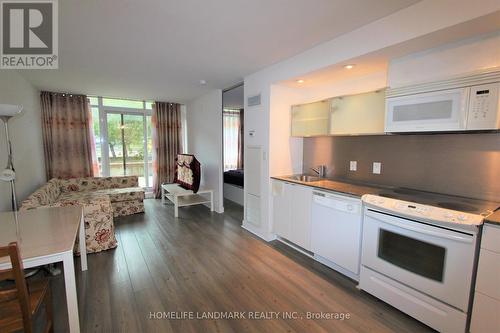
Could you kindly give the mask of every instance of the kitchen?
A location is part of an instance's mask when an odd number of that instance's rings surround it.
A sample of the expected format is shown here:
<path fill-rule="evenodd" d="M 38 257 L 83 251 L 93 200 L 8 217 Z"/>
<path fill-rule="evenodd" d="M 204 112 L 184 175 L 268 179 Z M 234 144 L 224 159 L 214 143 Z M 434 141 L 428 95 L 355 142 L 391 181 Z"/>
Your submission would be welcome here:
<path fill-rule="evenodd" d="M 271 231 L 279 241 L 352 279 L 360 289 L 390 304 L 434 329 L 445 332 L 495 332 L 499 328 L 500 296 L 496 285 L 500 279 L 500 211 L 500 182 L 496 179 L 500 165 L 500 34 L 496 32 L 389 60 L 387 66 L 373 66 L 374 70 L 351 76 L 347 74 L 367 66 L 369 62 L 357 61 L 285 81 L 271 87 L 271 129 L 269 159 L 275 162 L 270 173 L 270 208 Z M 286 111 L 289 127 L 272 125 L 282 121 Z M 328 81 L 328 77 L 344 76 L 342 80 Z M 281 117 L 272 113 L 279 109 Z"/>

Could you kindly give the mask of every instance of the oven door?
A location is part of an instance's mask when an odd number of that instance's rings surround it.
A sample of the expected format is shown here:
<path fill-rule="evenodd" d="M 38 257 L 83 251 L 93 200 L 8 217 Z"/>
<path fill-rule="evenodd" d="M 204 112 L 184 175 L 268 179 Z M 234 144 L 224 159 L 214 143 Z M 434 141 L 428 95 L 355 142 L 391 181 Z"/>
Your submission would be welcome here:
<path fill-rule="evenodd" d="M 461 131 L 466 129 L 467 107 L 470 88 L 461 88 L 427 93 L 423 93 L 399 97 L 391 97 L 386 99 L 386 111 L 385 132 L 424 132 Z"/>
<path fill-rule="evenodd" d="M 429 225 L 389 215 L 366 208 L 365 213 L 363 231 L 362 264 L 367 267 L 395 280 L 463 311 L 468 312 L 469 298 L 474 262 L 476 236 Z"/>

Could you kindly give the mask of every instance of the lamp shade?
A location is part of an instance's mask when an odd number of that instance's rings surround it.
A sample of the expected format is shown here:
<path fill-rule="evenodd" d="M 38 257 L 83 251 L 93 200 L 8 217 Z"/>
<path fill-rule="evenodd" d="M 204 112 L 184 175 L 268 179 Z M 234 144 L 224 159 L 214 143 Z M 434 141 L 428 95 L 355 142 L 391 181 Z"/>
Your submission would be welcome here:
<path fill-rule="evenodd" d="M 4 104 L 0 104 L 0 117 L 4 116 L 9 117 L 10 117 L 14 116 L 22 112 L 23 107 L 20 105 Z"/>

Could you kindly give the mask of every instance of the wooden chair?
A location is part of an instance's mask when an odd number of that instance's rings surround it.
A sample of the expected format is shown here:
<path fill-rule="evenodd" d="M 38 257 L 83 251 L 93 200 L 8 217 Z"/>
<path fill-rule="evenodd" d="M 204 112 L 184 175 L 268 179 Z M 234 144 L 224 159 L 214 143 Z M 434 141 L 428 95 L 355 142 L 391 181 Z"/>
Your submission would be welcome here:
<path fill-rule="evenodd" d="M 47 323 L 44 332 L 53 332 L 53 322 L 51 297 L 49 283 L 48 279 L 37 280 L 27 285 L 24 275 L 22 262 L 18 246 L 16 242 L 12 242 L 8 246 L 0 247 L 0 258 L 9 256 L 12 265 L 12 269 L 0 270 L 0 281 L 7 280 L 14 280 L 15 286 L 0 290 L 0 332 L 14 332 L 22 330 L 27 333 L 33 332 L 33 317 L 41 308 L 42 304 L 45 304 L 46 318 Z"/>

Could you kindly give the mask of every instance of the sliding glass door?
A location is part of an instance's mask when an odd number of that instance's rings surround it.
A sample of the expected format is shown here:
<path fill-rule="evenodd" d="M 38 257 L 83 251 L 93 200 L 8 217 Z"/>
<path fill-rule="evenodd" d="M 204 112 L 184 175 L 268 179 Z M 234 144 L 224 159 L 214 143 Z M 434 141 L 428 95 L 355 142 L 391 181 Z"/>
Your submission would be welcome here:
<path fill-rule="evenodd" d="M 139 177 L 139 186 L 146 188 L 152 188 L 152 150 L 151 127 L 151 103 L 140 101 L 120 100 L 96 97 L 91 99 L 94 128 L 94 134 L 96 138 L 97 152 L 102 176 L 129 176 L 133 175 Z"/>
<path fill-rule="evenodd" d="M 145 156 L 146 158 L 144 143 L 145 139 L 144 126 L 145 117 L 141 115 L 135 115 L 119 113 L 107 113 L 107 125 L 109 154 L 109 164 L 110 176 L 131 175 L 142 177 L 142 182 L 145 183 Z"/>

